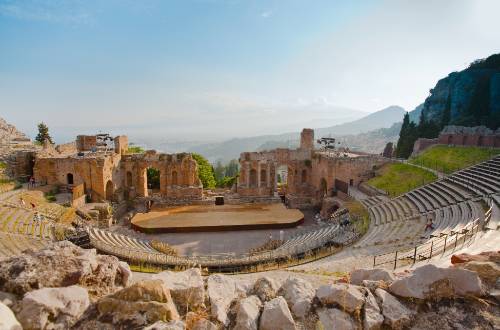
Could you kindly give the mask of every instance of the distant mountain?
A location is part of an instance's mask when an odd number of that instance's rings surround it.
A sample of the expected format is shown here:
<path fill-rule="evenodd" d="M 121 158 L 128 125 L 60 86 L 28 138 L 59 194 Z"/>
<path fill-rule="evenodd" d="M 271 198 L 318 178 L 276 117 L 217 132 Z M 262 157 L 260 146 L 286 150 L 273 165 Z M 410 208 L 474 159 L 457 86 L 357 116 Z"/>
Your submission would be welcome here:
<path fill-rule="evenodd" d="M 335 136 L 361 133 L 366 132 L 380 128 L 389 127 L 394 123 L 402 121 L 405 111 L 402 107 L 396 106 L 391 106 L 368 115 L 360 119 L 351 122 L 329 127 L 315 129 L 315 135 L 317 137 L 330 135 Z"/>
<path fill-rule="evenodd" d="M 299 145 L 300 132 L 293 132 L 275 135 L 267 135 L 243 138 L 236 138 L 217 143 L 202 144 L 191 147 L 186 151 L 199 153 L 206 157 L 209 161 L 214 162 L 220 160 L 226 162 L 232 159 L 238 158 L 241 152 L 246 151 L 270 150 L 278 147 L 295 148 Z M 328 136 L 337 137 L 346 137 L 347 141 L 353 141 L 351 146 L 355 146 L 360 150 L 369 151 L 372 149 L 366 147 L 369 141 L 369 136 L 358 138 L 353 137 L 356 135 L 369 132 L 383 128 L 391 128 L 393 124 L 401 122 L 405 112 L 404 109 L 398 106 L 391 106 L 353 121 L 329 127 L 315 129 L 315 136 L 319 138 Z M 387 137 L 373 141 L 386 141 Z M 383 149 L 385 142 L 379 147 Z M 375 148 L 372 143 L 370 148 Z"/>

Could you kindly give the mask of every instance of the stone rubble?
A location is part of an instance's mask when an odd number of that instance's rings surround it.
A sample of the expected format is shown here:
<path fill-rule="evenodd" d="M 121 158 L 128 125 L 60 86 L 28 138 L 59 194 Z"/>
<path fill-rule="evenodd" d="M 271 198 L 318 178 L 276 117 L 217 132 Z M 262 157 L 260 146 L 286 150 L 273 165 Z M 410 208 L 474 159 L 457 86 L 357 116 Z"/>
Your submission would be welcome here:
<path fill-rule="evenodd" d="M 178 307 L 181 314 L 185 314 L 188 310 L 192 311 L 200 308 L 204 308 L 205 296 L 205 287 L 203 279 L 201 275 L 201 270 L 197 268 L 192 268 L 182 272 L 165 271 L 154 275 L 153 274 L 152 279 L 157 279 L 162 280 L 170 292 L 175 303 Z"/>
<path fill-rule="evenodd" d="M 223 330 L 368 329 L 406 329 L 416 324 L 418 329 L 433 328 L 436 321 L 441 329 L 462 328 L 494 329 L 499 327 L 500 313 L 498 299 L 500 288 L 497 261 L 469 258 L 448 268 L 441 268 L 429 264 L 397 274 L 381 269 L 354 270 L 346 279 L 354 279 L 357 284 L 341 283 L 342 279 L 333 278 L 325 285 L 292 275 L 281 281 L 265 276 L 250 279 L 217 274 L 203 278 L 199 269 L 195 268 L 180 272 L 163 272 L 132 284 L 132 274 L 128 265 L 113 257 L 97 255 L 94 250 L 83 250 L 69 243 L 61 243 L 36 253 L 29 251 L 18 257 L 3 260 L 0 264 L 0 323 L 0 329 L 64 329 L 87 330 L 93 329 L 200 330 Z"/>

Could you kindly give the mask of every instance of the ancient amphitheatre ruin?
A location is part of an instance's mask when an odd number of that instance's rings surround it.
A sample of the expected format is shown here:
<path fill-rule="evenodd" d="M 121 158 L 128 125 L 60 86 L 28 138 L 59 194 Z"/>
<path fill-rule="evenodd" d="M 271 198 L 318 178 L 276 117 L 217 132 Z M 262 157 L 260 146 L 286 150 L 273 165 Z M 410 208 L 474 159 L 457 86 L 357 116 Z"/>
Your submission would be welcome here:
<path fill-rule="evenodd" d="M 174 276 L 165 283 L 199 281 L 203 287 L 202 275 L 210 275 L 207 281 L 213 324 L 199 329 L 233 327 L 235 320 L 230 320 L 227 301 L 222 315 L 209 287 L 233 281 L 217 273 L 238 274 L 267 274 L 257 281 L 249 293 L 260 294 L 261 286 L 273 288 L 280 282 L 283 290 L 305 285 L 302 276 L 313 282 L 331 274 L 351 274 L 351 281 L 360 276 L 377 279 L 383 270 L 418 270 L 421 265 L 448 264 L 450 255 L 465 251 L 483 251 L 499 248 L 500 157 L 492 154 L 491 158 L 447 175 L 440 173 L 439 179 L 392 198 L 365 184 L 383 165 L 401 161 L 381 155 L 352 152 L 346 149 L 317 147 L 312 129 L 303 129 L 299 148 L 241 153 L 239 180 L 230 190 L 205 191 L 198 176 L 198 165 L 190 154 L 163 154 L 152 150 L 135 154 L 128 153 L 128 137 L 107 135 L 77 136 L 75 142 L 55 146 L 47 142 L 42 146 L 34 146 L 25 138 L 11 139 L 10 152 L 4 158 L 10 175 L 20 180 L 32 177 L 34 182 L 5 190 L 1 195 L 1 253 L 7 265 L 32 253 L 35 260 L 48 252 L 54 259 L 60 254 L 81 254 L 73 247 L 57 241 L 67 241 L 126 262 L 126 270 L 113 266 L 124 287 L 131 269 L 137 279 L 150 277 L 149 273 L 162 272 L 151 277 Z M 312 326 L 302 309 L 288 302 L 297 321 L 287 316 L 286 321 L 308 328 Z M 319 317 L 322 323 L 345 321 L 354 324 L 347 314 L 337 315 L 333 322 L 318 309 L 307 317 Z M 159 169 L 160 186 L 152 190 L 148 184 L 147 168 Z M 389 328 L 398 328 L 413 318 L 409 312 L 393 323 L 386 314 L 382 319 Z M 365 218 L 351 211 L 352 203 L 357 203 L 369 215 Z M 43 196 L 53 191 L 57 187 L 57 202 L 46 202 Z M 173 298 L 179 309 L 191 297 Z M 292 280 L 279 269 L 287 269 L 301 278 Z M 321 294 L 321 287 L 315 295 L 325 307 L 329 304 Z M 261 315 L 260 329 L 272 329 L 265 322 L 265 313 Z M 386 294 L 377 290 L 377 299 L 383 305 Z M 373 268 L 374 274 L 362 273 L 358 268 Z M 188 313 L 183 316 L 188 325 L 194 315 Z M 369 328 L 367 316 L 363 316 L 363 328 Z M 430 217 L 434 223 L 430 231 L 426 226 Z M 32 326 L 20 313 L 23 325 Z M 278 174 L 286 179 L 285 184 L 278 182 Z M 451 138 L 466 140 L 457 133 Z M 489 139 L 497 144 L 498 136 Z M 148 280 L 133 285 L 146 285 Z M 177 319 L 169 313 L 167 319 Z"/>

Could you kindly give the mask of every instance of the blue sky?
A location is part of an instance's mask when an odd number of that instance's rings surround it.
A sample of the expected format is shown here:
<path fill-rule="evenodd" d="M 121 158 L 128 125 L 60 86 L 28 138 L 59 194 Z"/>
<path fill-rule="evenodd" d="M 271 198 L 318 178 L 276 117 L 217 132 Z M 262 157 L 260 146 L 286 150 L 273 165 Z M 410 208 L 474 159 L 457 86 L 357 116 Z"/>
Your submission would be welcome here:
<path fill-rule="evenodd" d="M 500 9 L 498 1 L 381 1 L 301 1 L 297 0 L 267 1 L 208 0 L 188 1 L 157 1 L 108 0 L 96 1 L 0 0 L 0 115 L 32 135 L 36 122 L 43 120 L 48 123 L 58 140 L 63 140 L 82 132 L 105 130 L 139 136 L 157 136 L 169 139 L 215 139 L 286 131 L 304 126 L 329 126 L 365 112 L 372 112 L 394 103 L 410 110 L 422 101 L 439 78 L 454 70 L 460 70 L 473 60 L 500 51 L 500 24 L 495 15 Z"/>

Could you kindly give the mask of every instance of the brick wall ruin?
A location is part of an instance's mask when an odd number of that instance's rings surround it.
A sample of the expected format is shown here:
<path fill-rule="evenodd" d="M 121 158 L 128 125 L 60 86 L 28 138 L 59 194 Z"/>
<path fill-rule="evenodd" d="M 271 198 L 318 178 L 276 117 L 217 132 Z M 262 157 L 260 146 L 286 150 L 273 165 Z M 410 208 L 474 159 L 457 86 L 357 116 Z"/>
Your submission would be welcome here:
<path fill-rule="evenodd" d="M 111 200 L 118 201 L 129 198 L 149 196 L 146 171 L 150 167 L 157 168 L 160 172 L 160 189 L 159 193 L 162 198 L 183 199 L 201 199 L 203 190 L 198 175 L 198 169 L 196 161 L 188 154 L 179 154 L 175 155 L 158 153 L 151 151 L 141 154 L 127 155 L 128 141 L 127 136 L 121 136 L 114 138 L 114 149 L 94 152 L 88 151 L 96 148 L 97 139 L 93 139 L 88 136 L 78 136 L 76 144 L 79 152 L 71 154 L 40 153 L 36 155 L 33 168 L 33 173 L 36 181 L 41 184 L 58 185 L 71 187 L 82 184 L 85 192 L 94 201 Z"/>

